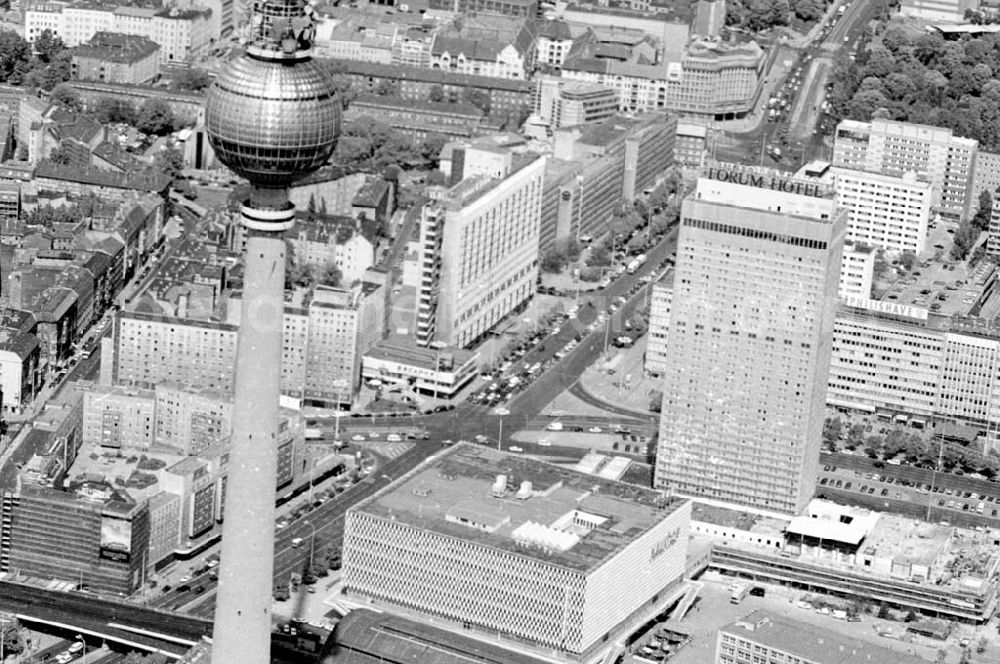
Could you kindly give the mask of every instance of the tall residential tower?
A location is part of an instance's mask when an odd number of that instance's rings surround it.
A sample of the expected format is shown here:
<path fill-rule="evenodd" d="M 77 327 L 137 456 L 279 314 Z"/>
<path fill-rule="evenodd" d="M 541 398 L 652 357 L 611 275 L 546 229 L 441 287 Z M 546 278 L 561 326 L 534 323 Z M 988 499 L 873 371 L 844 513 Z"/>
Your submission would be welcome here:
<path fill-rule="evenodd" d="M 242 309 L 236 355 L 233 421 L 213 643 L 212 661 L 216 664 L 269 664 L 270 658 L 274 519 L 286 251 L 284 233 L 294 222 L 294 207 L 287 196 L 290 183 L 326 164 L 338 138 L 341 108 L 332 79 L 309 55 L 314 30 L 300 0 L 264 0 L 254 4 L 253 30 L 245 54 L 233 60 L 214 82 L 206 101 L 206 127 L 218 159 L 251 183 L 251 191 L 241 210 L 246 233 Z"/>
<path fill-rule="evenodd" d="M 798 514 L 812 497 L 819 458 L 834 314 L 847 214 L 837 211 L 833 190 L 824 185 L 793 180 L 774 170 L 716 164 L 708 168 L 694 191 L 683 203 L 667 347 L 671 359 L 665 368 L 659 444 L 655 472 L 656 487 L 775 512 Z"/>

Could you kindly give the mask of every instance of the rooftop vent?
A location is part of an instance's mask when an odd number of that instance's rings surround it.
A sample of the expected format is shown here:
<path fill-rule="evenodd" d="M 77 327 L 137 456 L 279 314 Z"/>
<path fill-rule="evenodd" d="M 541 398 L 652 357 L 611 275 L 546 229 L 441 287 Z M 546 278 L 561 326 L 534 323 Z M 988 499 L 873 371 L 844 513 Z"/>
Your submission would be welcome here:
<path fill-rule="evenodd" d="M 501 498 L 505 495 L 507 487 L 507 476 L 503 474 L 498 474 L 491 491 L 493 497 Z"/>

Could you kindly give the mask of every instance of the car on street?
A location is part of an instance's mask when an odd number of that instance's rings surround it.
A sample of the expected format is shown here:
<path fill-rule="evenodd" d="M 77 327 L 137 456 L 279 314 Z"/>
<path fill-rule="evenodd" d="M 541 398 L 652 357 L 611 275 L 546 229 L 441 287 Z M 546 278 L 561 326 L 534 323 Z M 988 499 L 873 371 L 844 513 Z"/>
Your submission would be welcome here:
<path fill-rule="evenodd" d="M 365 441 L 366 437 L 360 434 L 355 434 L 357 435 L 352 436 L 351 440 L 357 442 Z"/>
<path fill-rule="evenodd" d="M 602 431 L 603 430 L 599 427 L 595 426 L 588 428 L 589 433 L 601 433 Z"/>

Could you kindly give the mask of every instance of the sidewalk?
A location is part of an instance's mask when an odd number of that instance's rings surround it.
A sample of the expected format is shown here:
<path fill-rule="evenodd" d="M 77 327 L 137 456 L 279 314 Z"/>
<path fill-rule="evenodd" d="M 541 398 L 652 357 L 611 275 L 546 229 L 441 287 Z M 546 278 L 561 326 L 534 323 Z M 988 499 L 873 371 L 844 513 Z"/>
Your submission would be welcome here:
<path fill-rule="evenodd" d="M 639 415 L 648 415 L 650 403 L 654 392 L 661 392 L 660 380 L 643 375 L 643 366 L 646 344 L 648 335 L 644 335 L 630 348 L 617 349 L 609 346 L 609 355 L 603 360 L 599 360 L 586 369 L 580 380 L 581 386 L 591 395 L 605 402 L 633 410 Z"/>

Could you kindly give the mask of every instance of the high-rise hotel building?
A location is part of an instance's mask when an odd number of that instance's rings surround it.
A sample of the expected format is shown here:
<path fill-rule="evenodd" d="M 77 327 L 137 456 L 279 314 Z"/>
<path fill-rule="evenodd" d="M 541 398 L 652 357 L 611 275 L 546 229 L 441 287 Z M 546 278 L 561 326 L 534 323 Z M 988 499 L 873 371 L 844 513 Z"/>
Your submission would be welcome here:
<path fill-rule="evenodd" d="M 819 458 L 834 317 L 847 214 L 837 209 L 833 189 L 819 183 L 796 180 L 774 170 L 717 164 L 708 168 L 693 193 L 683 201 L 667 343 L 672 359 L 664 371 L 663 400 L 655 478 L 656 487 L 669 487 L 677 492 L 782 513 L 798 514 L 812 497 Z"/>

